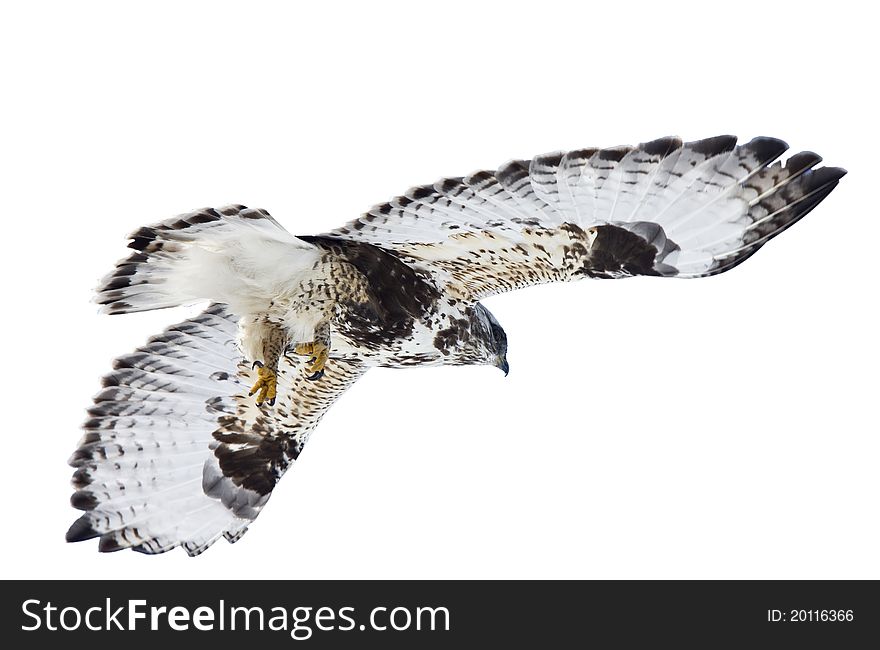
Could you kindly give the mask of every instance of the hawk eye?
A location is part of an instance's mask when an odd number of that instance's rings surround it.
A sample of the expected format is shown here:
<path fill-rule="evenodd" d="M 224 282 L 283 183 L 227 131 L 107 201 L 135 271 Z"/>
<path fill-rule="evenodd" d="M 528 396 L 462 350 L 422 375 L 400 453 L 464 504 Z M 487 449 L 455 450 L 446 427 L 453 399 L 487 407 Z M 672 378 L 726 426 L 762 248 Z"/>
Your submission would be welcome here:
<path fill-rule="evenodd" d="M 503 330 L 500 326 L 493 323 L 491 327 L 492 335 L 494 340 L 499 343 L 506 341 L 506 336 Z"/>

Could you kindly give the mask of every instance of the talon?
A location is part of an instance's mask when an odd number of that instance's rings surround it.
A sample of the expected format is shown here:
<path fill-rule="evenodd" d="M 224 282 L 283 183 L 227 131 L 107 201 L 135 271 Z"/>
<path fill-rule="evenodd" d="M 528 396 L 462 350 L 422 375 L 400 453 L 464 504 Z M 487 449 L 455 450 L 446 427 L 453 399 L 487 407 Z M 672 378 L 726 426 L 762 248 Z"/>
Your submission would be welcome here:
<path fill-rule="evenodd" d="M 310 357 L 305 367 L 306 377 L 309 381 L 317 381 L 323 377 L 325 368 L 329 355 L 329 348 L 323 343 L 319 341 L 314 342 L 299 344 L 295 346 L 294 350 L 296 354 Z"/>
<path fill-rule="evenodd" d="M 266 401 L 271 407 L 275 402 L 277 387 L 277 377 L 276 373 L 259 362 L 254 363 L 259 364 L 257 372 L 257 380 L 251 389 L 249 395 L 253 395 L 259 391 L 256 401 L 257 406 L 261 406 Z"/>

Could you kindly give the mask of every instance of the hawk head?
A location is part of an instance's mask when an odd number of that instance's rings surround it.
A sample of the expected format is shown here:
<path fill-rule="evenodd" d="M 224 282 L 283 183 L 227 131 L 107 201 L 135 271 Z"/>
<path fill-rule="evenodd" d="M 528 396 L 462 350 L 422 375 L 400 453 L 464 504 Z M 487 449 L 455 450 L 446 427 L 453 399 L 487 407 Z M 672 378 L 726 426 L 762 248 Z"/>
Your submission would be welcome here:
<path fill-rule="evenodd" d="M 509 365 L 506 358 L 508 344 L 506 333 L 497 320 L 483 305 L 478 302 L 474 306 L 473 314 L 471 320 L 471 333 L 472 339 L 481 355 L 482 362 L 500 368 L 507 375 L 509 371 Z"/>

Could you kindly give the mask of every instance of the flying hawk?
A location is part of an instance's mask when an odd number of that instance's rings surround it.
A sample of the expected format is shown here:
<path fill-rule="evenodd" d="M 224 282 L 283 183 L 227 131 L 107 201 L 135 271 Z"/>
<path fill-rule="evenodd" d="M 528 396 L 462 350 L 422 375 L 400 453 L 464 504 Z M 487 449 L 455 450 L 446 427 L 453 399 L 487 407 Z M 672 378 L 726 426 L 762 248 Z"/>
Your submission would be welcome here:
<path fill-rule="evenodd" d="M 782 141 L 764 136 L 738 146 L 735 136 L 722 136 L 686 143 L 672 136 L 639 145 L 552 153 L 412 189 L 338 229 L 319 235 L 293 236 L 265 211 L 238 205 L 199 210 L 139 229 L 131 235 L 131 253 L 101 282 L 96 299 L 106 313 L 121 314 L 209 301 L 204 313 L 173 326 L 115 362 L 90 410 L 83 437 L 69 463 L 74 467 L 72 505 L 85 512 L 66 533 L 68 542 L 98 537 L 100 552 L 129 548 L 152 555 L 180 546 L 198 556 L 221 536 L 235 543 L 264 507 L 274 486 L 301 452 L 312 430 L 335 400 L 371 367 L 488 364 L 508 372 L 506 332 L 479 300 L 487 296 L 539 283 L 642 275 L 687 278 L 711 276 L 732 269 L 815 207 L 840 182 L 844 169 L 816 166 L 822 158 L 808 151 L 774 163 L 789 147 Z"/>

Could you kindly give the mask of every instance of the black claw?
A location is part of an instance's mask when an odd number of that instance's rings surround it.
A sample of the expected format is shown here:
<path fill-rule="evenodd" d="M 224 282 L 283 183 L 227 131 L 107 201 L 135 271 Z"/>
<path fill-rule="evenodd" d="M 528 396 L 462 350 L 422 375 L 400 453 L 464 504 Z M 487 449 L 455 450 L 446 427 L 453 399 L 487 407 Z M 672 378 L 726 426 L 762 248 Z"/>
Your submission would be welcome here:
<path fill-rule="evenodd" d="M 258 361 L 254 361 L 252 365 L 252 369 L 255 369 L 259 367 L 263 367 L 264 364 L 261 362 L 257 360 Z"/>
<path fill-rule="evenodd" d="M 318 371 L 312 375 L 307 377 L 307 380 L 312 381 L 316 381 L 320 379 L 324 376 L 324 371 L 323 369 Z"/>
<path fill-rule="evenodd" d="M 274 406 L 275 404 L 275 398 L 273 397 L 268 401 L 268 405 L 270 406 Z"/>

